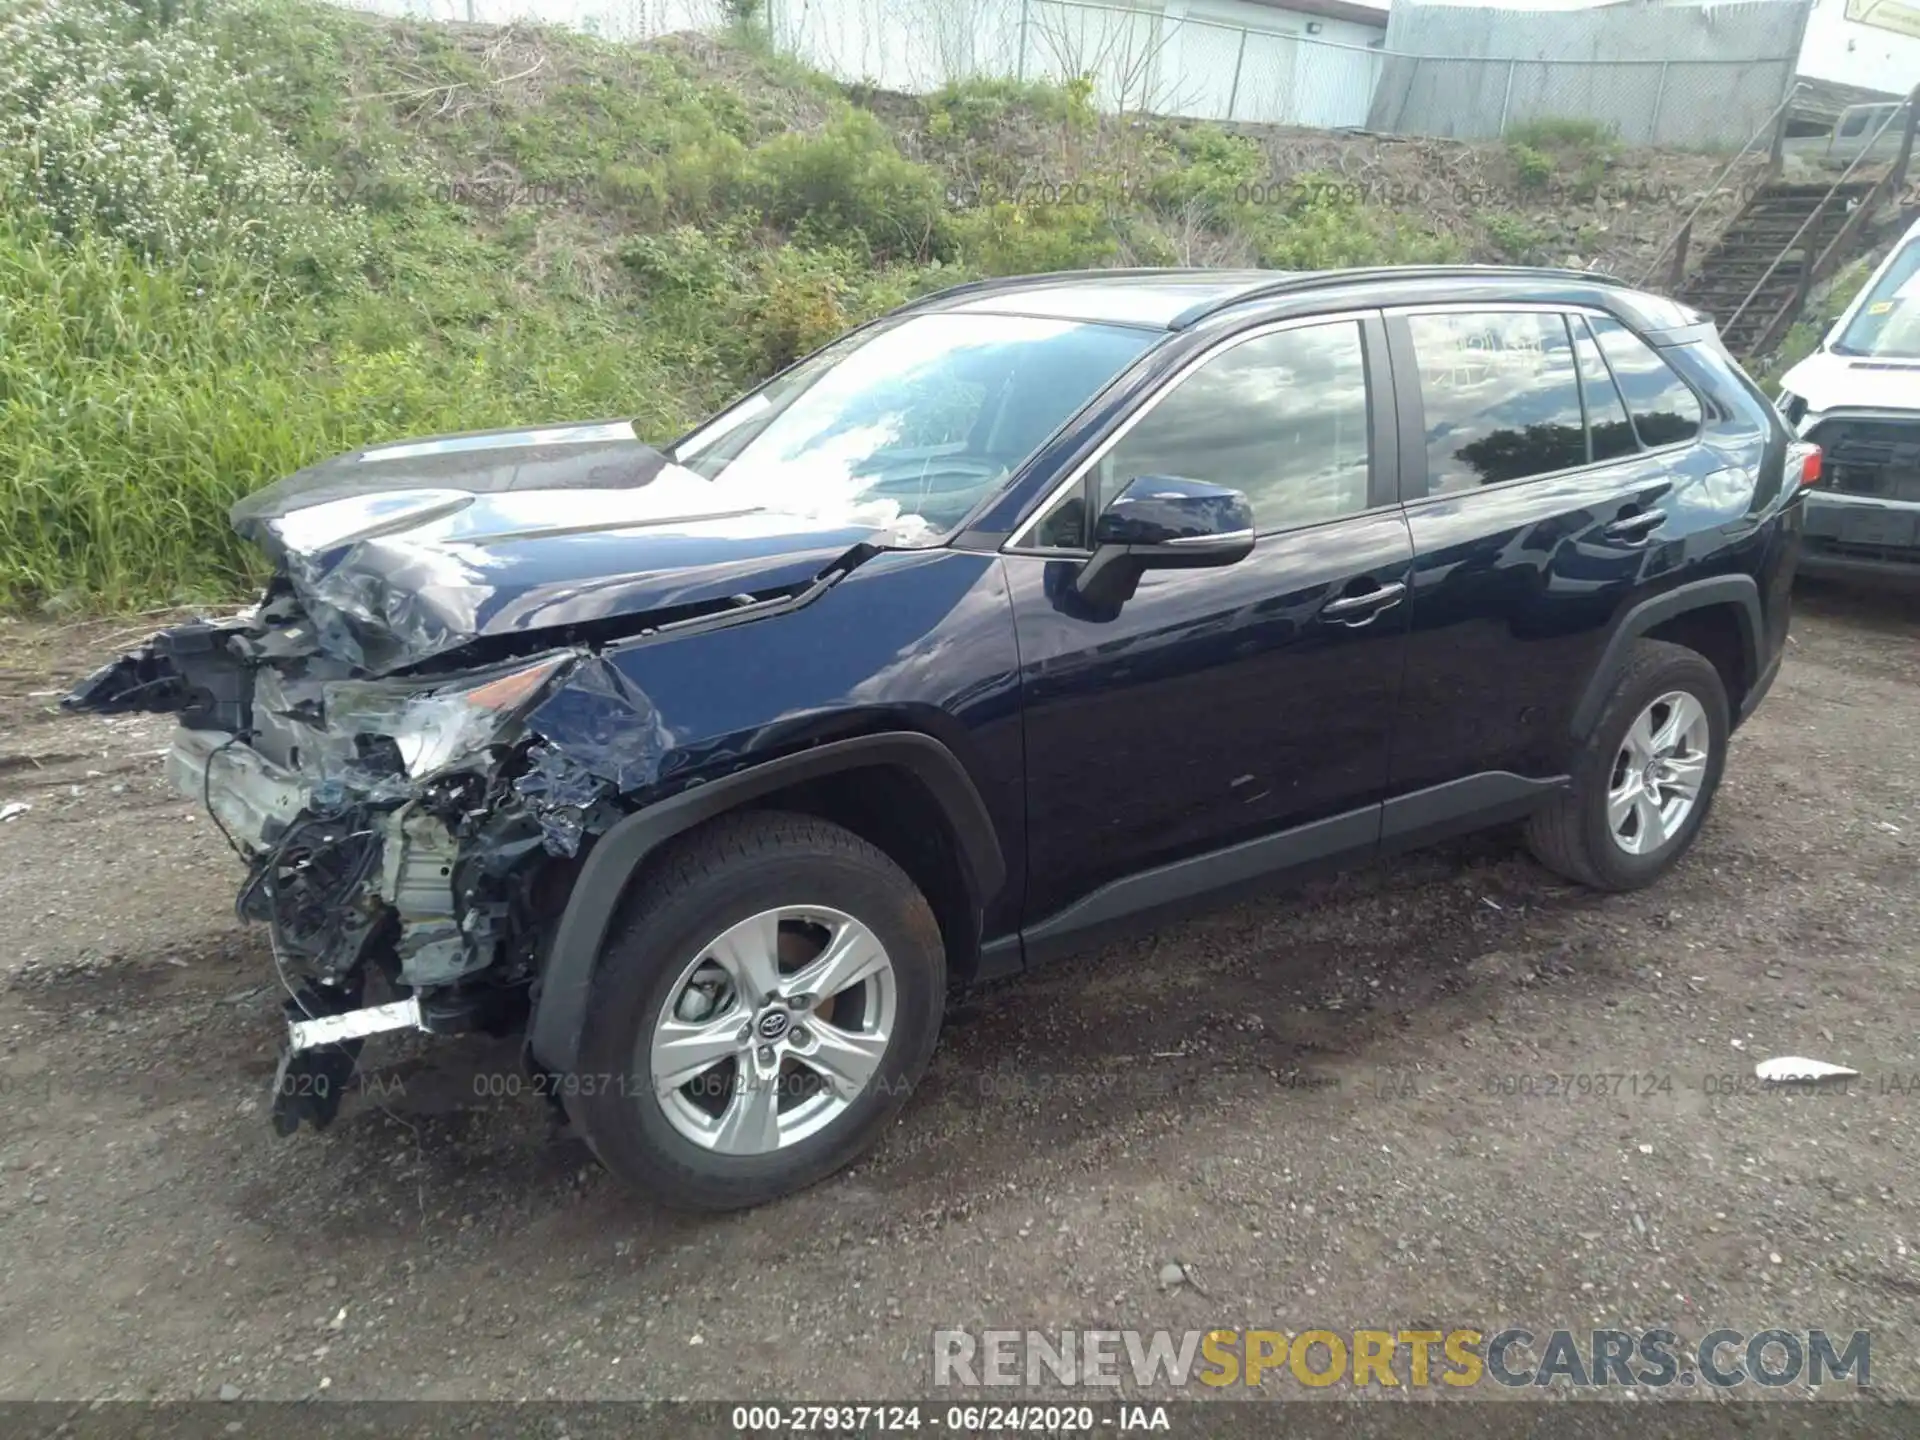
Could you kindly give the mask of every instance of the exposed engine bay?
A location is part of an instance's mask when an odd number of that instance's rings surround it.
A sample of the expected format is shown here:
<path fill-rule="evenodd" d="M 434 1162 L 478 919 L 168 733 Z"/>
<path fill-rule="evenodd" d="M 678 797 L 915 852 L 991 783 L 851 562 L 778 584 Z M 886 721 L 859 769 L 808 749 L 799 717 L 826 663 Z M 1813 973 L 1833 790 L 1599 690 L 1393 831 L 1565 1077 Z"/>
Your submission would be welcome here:
<path fill-rule="evenodd" d="M 616 671 L 586 647 L 566 648 L 459 673 L 368 679 L 318 646 L 295 598 L 283 593 L 238 618 L 169 630 L 93 675 L 68 697 L 69 709 L 178 711 L 181 720 L 165 764 L 173 786 L 201 802 L 249 869 L 236 904 L 241 917 L 267 926 L 300 1049 L 300 1024 L 361 1010 L 372 987 L 414 999 L 416 1009 L 386 1018 L 435 1031 L 509 1028 L 520 1018 L 583 841 L 624 813 L 612 798 L 656 741 L 657 722 L 644 698 L 626 693 Z M 334 1085 L 282 1084 L 275 1096 L 282 1128 L 330 1119 L 362 1032 L 328 1041 L 339 1026 L 318 1030 L 310 1067 L 331 1065 Z"/>
<path fill-rule="evenodd" d="M 165 764 L 172 784 L 203 804 L 247 869 L 237 913 L 267 927 L 286 1000 L 291 1035 L 274 1114 L 282 1131 L 331 1119 L 364 1036 L 392 1029 L 507 1031 L 523 1019 L 583 850 L 657 780 L 672 738 L 651 701 L 622 676 L 605 647 L 745 621 L 804 604 L 873 552 L 871 526 L 835 517 L 797 525 L 716 504 L 712 483 L 673 466 L 621 424 L 457 437 L 375 449 L 329 460 L 245 498 L 233 511 L 235 528 L 270 554 L 278 571 L 259 604 L 235 617 L 175 626 L 94 673 L 64 700 L 71 711 L 178 713 L 179 724 Z"/>

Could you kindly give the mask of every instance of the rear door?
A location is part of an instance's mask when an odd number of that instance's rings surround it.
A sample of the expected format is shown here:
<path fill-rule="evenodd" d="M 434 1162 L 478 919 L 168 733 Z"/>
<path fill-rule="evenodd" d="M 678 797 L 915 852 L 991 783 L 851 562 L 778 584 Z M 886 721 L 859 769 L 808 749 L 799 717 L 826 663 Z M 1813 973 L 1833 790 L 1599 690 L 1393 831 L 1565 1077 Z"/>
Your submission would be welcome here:
<path fill-rule="evenodd" d="M 1488 305 L 1412 308 L 1387 317 L 1402 415 L 1403 470 L 1414 553 L 1407 666 L 1391 769 L 1395 796 L 1451 786 L 1422 804 L 1389 804 L 1386 832 L 1447 820 L 1449 809 L 1479 809 L 1503 796 L 1524 804 L 1528 789 L 1515 779 L 1553 777 L 1566 766 L 1572 712 L 1619 609 L 1648 578 L 1682 562 L 1681 546 L 1665 544 L 1668 507 L 1676 486 L 1716 466 L 1698 444 L 1703 414 L 1699 400 L 1654 351 L 1611 317 L 1542 307 Z"/>
<path fill-rule="evenodd" d="M 1382 321 L 1371 313 L 1282 324 L 1222 340 L 1134 413 L 1009 550 L 1006 560 L 1021 658 L 1028 782 L 1029 924 L 1044 920 L 1131 876 L 1277 832 L 1328 822 L 1300 840 L 1308 848 L 1367 852 L 1376 844 L 1404 646 L 1410 538 L 1397 498 L 1394 421 Z M 1075 603 L 1073 581 L 1086 559 L 1087 519 L 1137 475 L 1175 475 L 1242 489 L 1251 500 L 1258 534 L 1251 556 L 1218 569 L 1149 571 L 1117 613 L 1090 614 Z M 1221 879 L 1219 869 L 1134 886 L 1140 896 Z M 1094 908 L 1129 908 L 1128 896 L 1107 895 Z"/>

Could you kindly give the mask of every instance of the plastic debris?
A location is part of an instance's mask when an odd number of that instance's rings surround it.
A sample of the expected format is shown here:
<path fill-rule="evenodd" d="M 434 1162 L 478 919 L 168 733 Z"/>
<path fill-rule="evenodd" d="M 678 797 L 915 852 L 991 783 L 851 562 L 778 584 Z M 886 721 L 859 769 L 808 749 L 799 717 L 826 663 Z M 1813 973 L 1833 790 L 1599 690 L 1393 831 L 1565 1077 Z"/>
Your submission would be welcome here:
<path fill-rule="evenodd" d="M 1788 1056 L 1766 1059 L 1755 1066 L 1758 1079 L 1771 1083 L 1813 1082 L 1830 1079 L 1858 1077 L 1859 1071 L 1811 1058 Z"/>
<path fill-rule="evenodd" d="M 0 805 L 0 822 L 11 821 L 28 812 L 32 808 L 29 803 L 17 801 L 11 801 Z"/>

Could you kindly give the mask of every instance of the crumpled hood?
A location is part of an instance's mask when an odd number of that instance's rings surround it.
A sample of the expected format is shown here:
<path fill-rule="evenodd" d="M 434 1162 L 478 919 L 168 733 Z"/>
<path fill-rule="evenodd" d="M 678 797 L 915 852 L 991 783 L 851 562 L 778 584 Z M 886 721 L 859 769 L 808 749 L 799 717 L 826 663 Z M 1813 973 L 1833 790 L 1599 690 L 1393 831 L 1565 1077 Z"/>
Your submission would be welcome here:
<path fill-rule="evenodd" d="M 1842 408 L 1920 411 L 1920 361 L 1881 360 L 1822 352 L 1811 355 L 1792 368 L 1781 381 L 1783 390 L 1805 399 L 1810 413 Z"/>
<path fill-rule="evenodd" d="M 684 609 L 804 585 L 852 546 L 887 539 L 893 517 L 888 506 L 847 507 L 843 513 L 801 515 L 769 505 L 764 485 L 751 495 L 680 467 L 638 440 L 628 422 L 503 431 L 412 441 L 355 452 L 316 464 L 241 500 L 230 513 L 235 529 L 281 565 L 328 648 L 376 673 L 414 664 L 474 640 Z"/>

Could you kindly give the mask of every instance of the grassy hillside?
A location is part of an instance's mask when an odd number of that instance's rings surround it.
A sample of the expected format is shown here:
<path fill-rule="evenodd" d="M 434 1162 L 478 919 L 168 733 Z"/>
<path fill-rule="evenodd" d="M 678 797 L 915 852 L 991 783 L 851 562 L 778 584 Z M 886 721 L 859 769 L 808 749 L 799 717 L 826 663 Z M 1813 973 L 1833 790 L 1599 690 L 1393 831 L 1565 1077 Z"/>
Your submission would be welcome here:
<path fill-rule="evenodd" d="M 976 275 L 1103 264 L 1248 263 L 1294 267 L 1461 257 L 1554 259 L 1558 248 L 1602 246 L 1607 216 L 1578 231 L 1487 202 L 1378 204 L 1339 151 L 1307 135 L 1258 143 L 1208 125 L 1099 119 L 1082 89 L 975 82 L 924 100 L 852 93 L 764 51 L 750 35 L 626 47 L 550 30 L 401 24 L 292 0 L 18 0 L 0 21 L 0 605 L 111 608 L 238 594 L 259 577 L 223 518 L 233 497 L 316 458 L 385 437 L 563 418 L 628 416 L 659 440 L 848 325 L 924 291 Z M 1452 151 L 1451 165 L 1498 169 L 1522 200 L 1563 162 L 1534 146 Z M 1617 163 L 1591 144 L 1563 161 L 1569 177 Z"/>

